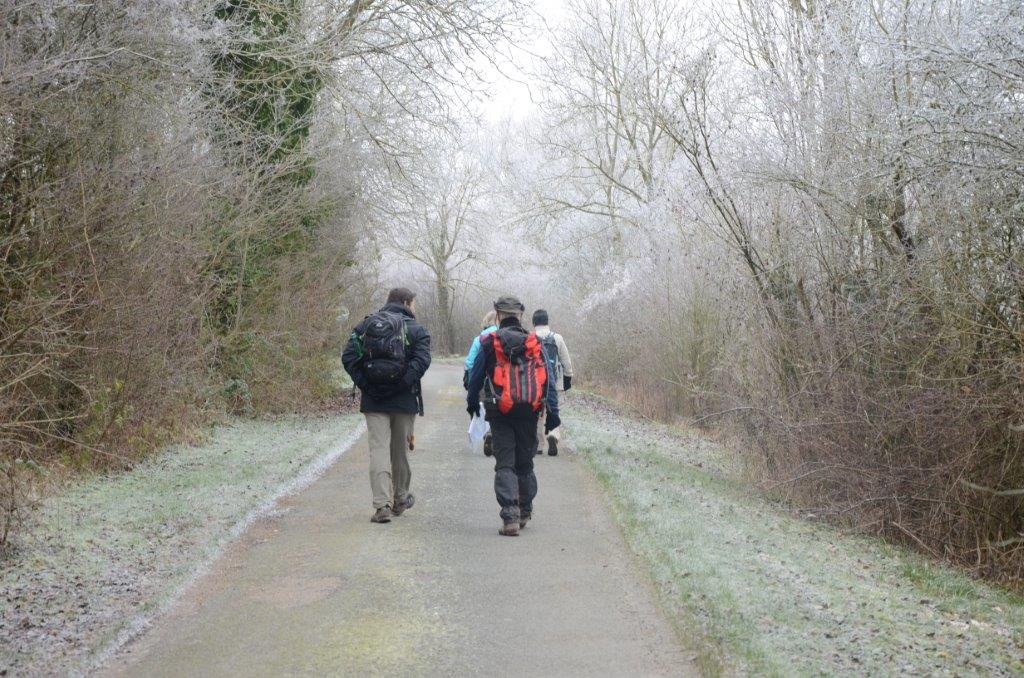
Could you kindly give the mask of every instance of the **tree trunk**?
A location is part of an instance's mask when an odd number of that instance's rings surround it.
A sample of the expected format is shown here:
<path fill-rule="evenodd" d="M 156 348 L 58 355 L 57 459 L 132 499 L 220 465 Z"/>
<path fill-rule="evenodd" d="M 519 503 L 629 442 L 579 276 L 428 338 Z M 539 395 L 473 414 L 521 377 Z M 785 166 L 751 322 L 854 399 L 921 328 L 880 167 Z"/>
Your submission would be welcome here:
<path fill-rule="evenodd" d="M 435 277 L 438 330 L 438 353 L 449 354 L 454 352 L 454 331 L 452 313 L 452 290 L 448 278 L 447 271 L 442 271 Z"/>

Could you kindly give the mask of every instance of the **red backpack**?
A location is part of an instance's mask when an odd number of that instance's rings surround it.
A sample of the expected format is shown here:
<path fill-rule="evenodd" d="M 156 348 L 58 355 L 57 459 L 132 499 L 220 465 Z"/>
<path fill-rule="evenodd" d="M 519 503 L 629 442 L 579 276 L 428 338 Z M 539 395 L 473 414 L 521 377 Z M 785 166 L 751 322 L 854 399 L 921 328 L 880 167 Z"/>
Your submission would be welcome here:
<path fill-rule="evenodd" d="M 503 414 L 521 414 L 539 412 L 544 406 L 545 388 L 548 378 L 541 342 L 532 331 L 523 341 L 516 341 L 516 334 L 499 331 L 492 335 L 496 362 L 491 378 L 494 399 L 498 410 Z"/>

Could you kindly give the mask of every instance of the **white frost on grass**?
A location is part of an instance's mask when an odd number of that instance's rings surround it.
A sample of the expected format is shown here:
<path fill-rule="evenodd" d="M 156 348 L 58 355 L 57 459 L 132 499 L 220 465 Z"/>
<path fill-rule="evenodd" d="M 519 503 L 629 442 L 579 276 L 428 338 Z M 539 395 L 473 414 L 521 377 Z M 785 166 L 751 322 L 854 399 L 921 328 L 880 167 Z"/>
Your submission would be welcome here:
<path fill-rule="evenodd" d="M 843 534 L 829 526 L 803 521 L 772 505 L 743 485 L 742 476 L 721 461 L 727 452 L 689 432 L 672 436 L 665 427 L 652 426 L 595 406 L 575 403 L 567 424 L 569 440 L 609 489 L 632 547 L 647 561 L 667 607 L 684 634 L 702 636 L 705 669 L 715 671 L 715 663 L 745 673 L 776 675 L 885 675 L 901 673 L 936 675 L 1021 675 L 1024 671 L 1024 599 L 976 581 L 957 570 L 930 562 L 917 554 L 871 539 Z"/>
<path fill-rule="evenodd" d="M 358 439 L 365 425 L 358 414 L 331 418 L 243 421 L 216 429 L 204 445 L 173 447 L 127 473 L 87 480 L 48 501 L 16 561 L 0 574 L 4 592 L 0 622 L 0 668 L 15 673 L 76 673 L 101 664 L 163 611 L 213 562 L 221 550 L 256 520 L 271 511 L 278 500 L 309 485 Z"/>

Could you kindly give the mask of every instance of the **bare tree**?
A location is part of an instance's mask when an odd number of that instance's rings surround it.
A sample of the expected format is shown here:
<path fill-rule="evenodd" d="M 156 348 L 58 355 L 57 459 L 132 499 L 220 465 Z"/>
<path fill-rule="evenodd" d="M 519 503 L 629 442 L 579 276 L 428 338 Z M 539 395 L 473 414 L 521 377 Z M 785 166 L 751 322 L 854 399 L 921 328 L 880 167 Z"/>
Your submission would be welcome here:
<path fill-rule="evenodd" d="M 432 166 L 428 171 L 412 176 L 407 173 L 401 181 L 388 204 L 381 209 L 381 238 L 387 249 L 423 266 L 429 273 L 434 293 L 432 315 L 438 350 L 443 353 L 458 351 L 453 320 L 457 290 L 465 280 L 462 276 L 468 264 L 480 259 L 479 229 L 482 217 L 481 202 L 485 194 L 482 171 L 476 163 L 463 157 L 452 158 L 450 166 Z"/>
<path fill-rule="evenodd" d="M 544 144 L 548 147 L 561 191 L 546 197 L 552 206 L 596 215 L 608 224 L 612 239 L 621 239 L 621 226 L 640 227 L 632 207 L 649 203 L 655 196 L 657 175 L 672 158 L 672 145 L 665 143 L 664 132 L 652 114 L 652 107 L 665 102 L 678 89 L 680 73 L 677 62 L 685 57 L 678 46 L 688 21 L 681 4 L 672 0 L 586 0 L 570 4 L 574 20 L 559 31 L 554 52 L 546 61 L 542 77 L 546 87 Z"/>

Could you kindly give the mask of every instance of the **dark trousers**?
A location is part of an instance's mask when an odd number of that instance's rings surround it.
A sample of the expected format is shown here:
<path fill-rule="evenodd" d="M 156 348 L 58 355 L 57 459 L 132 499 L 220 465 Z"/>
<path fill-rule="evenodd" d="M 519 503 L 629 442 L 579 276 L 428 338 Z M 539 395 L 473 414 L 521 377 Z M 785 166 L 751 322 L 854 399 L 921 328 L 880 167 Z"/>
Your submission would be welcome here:
<path fill-rule="evenodd" d="M 489 422 L 492 435 L 493 452 L 495 460 L 495 491 L 497 500 L 501 508 L 500 515 L 504 522 L 517 522 L 521 515 L 529 515 L 532 511 L 532 503 L 537 493 L 537 482 L 534 470 L 534 457 L 538 444 L 536 432 L 537 415 L 515 418 L 510 418 L 497 415 Z"/>

